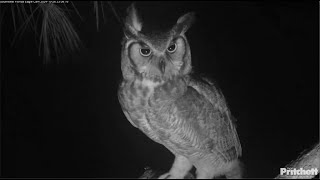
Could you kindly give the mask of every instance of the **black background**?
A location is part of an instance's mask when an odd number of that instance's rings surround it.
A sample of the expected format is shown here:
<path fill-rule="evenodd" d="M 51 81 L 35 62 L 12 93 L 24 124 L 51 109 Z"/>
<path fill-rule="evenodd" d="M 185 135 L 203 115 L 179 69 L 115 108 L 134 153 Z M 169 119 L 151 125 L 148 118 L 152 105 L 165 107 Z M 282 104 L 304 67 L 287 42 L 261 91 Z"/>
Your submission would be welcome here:
<path fill-rule="evenodd" d="M 14 34 L 11 12 L 6 12 L 1 27 L 2 31 L 1 48 L 2 65 L 1 84 L 1 177 L 138 177 L 143 173 L 146 166 L 165 172 L 171 167 L 174 157 L 168 150 L 148 138 L 126 120 L 117 99 L 117 89 L 122 77 L 120 66 L 121 41 L 123 35 L 121 26 L 105 1 L 105 23 L 101 18 L 99 31 L 97 31 L 92 2 L 74 2 L 82 17 L 82 22 L 73 9 L 69 15 L 84 45 L 79 53 L 66 57 L 58 64 L 54 61 L 46 65 L 38 55 L 37 42 L 33 33 L 30 29 L 12 46 L 9 46 Z M 215 80 L 224 93 L 232 113 L 237 119 L 237 127 L 243 150 L 243 160 L 246 171 L 245 177 L 254 178 L 274 177 L 279 173 L 279 169 L 297 157 L 300 152 L 319 141 L 318 93 L 319 79 L 318 34 L 319 20 L 318 3 L 279 2 L 275 3 L 233 2 L 184 2 L 137 2 L 136 6 L 145 24 L 155 28 L 166 28 L 172 26 L 181 15 L 190 11 L 196 12 L 196 21 L 186 34 L 191 47 L 194 71 Z M 112 2 L 121 17 L 126 15 L 125 9 L 132 2 Z M 73 8 L 70 3 L 66 6 Z"/>

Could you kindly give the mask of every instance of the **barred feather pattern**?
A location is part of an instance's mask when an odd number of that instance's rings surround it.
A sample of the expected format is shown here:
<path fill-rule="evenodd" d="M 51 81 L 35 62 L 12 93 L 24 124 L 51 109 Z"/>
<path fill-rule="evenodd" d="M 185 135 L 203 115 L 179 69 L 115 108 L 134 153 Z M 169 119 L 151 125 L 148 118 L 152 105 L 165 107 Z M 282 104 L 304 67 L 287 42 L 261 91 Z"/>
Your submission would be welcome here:
<path fill-rule="evenodd" d="M 222 94 L 212 83 L 207 81 L 201 82 L 193 80 L 190 76 L 181 77 L 177 76 L 168 81 L 160 83 L 152 88 L 143 85 L 142 80 L 136 79 L 129 81 L 124 81 L 119 88 L 119 100 L 126 116 L 133 126 L 137 127 L 153 140 L 167 147 L 171 152 L 185 156 L 195 163 L 199 161 L 218 167 L 234 160 L 241 156 L 241 147 L 239 139 L 233 123 L 231 119 L 229 110 Z"/>

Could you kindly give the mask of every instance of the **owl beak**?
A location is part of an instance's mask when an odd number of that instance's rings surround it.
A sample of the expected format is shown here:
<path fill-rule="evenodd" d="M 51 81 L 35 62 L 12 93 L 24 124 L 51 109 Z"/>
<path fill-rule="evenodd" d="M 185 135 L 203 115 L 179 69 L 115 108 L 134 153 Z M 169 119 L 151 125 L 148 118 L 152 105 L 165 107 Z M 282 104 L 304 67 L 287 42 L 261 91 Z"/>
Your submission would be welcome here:
<path fill-rule="evenodd" d="M 162 74 L 165 72 L 166 64 L 164 59 L 162 58 L 161 58 L 158 64 L 158 66 Z"/>

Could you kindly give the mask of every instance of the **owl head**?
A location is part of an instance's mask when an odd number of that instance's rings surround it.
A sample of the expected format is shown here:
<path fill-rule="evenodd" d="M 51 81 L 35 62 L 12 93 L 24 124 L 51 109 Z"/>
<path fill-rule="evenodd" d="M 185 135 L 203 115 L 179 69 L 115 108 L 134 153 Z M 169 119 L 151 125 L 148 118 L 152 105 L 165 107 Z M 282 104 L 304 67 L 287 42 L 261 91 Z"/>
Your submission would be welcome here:
<path fill-rule="evenodd" d="M 124 38 L 122 44 L 122 58 L 121 67 L 124 79 L 131 80 L 136 78 L 147 79 L 154 81 L 165 81 L 178 76 L 187 75 L 191 70 L 191 54 L 189 45 L 185 35 L 185 33 L 191 25 L 194 19 L 194 13 L 188 13 L 180 17 L 172 28 L 166 32 L 156 33 L 150 33 L 142 31 L 143 26 L 141 21 L 133 4 L 127 9 L 128 14 L 125 21 L 124 32 Z"/>

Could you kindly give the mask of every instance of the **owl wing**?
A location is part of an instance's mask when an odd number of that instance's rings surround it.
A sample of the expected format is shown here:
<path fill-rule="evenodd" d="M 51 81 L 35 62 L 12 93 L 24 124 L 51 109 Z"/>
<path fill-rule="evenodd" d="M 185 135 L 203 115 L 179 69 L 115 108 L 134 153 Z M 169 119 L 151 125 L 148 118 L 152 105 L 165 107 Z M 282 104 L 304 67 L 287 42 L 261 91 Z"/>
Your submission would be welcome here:
<path fill-rule="evenodd" d="M 223 96 L 214 85 L 210 81 L 204 80 L 203 82 L 190 79 L 188 81 L 188 87 L 185 93 L 175 102 L 178 114 L 177 116 L 180 126 L 179 128 L 175 129 L 170 141 L 171 147 L 180 153 L 185 154 L 193 154 L 197 152 L 207 153 L 211 153 L 215 154 L 226 162 L 229 162 L 242 155 L 241 145 L 236 130 L 235 125 L 232 121 L 230 112 Z"/>
<path fill-rule="evenodd" d="M 229 138 L 232 138 L 234 143 L 234 147 L 236 148 L 237 155 L 240 156 L 242 155 L 242 150 L 241 145 L 236 129 L 236 125 L 235 123 L 236 119 L 232 116 L 225 99 L 222 93 L 221 92 L 213 82 L 206 78 L 202 78 L 204 82 L 198 81 L 191 79 L 190 78 L 189 85 L 192 87 L 197 90 L 198 93 L 202 95 L 208 100 L 210 101 L 214 108 L 220 110 L 218 111 L 226 116 L 222 119 L 224 120 L 226 124 L 226 128 L 230 130 L 230 133 L 231 137 Z"/>

